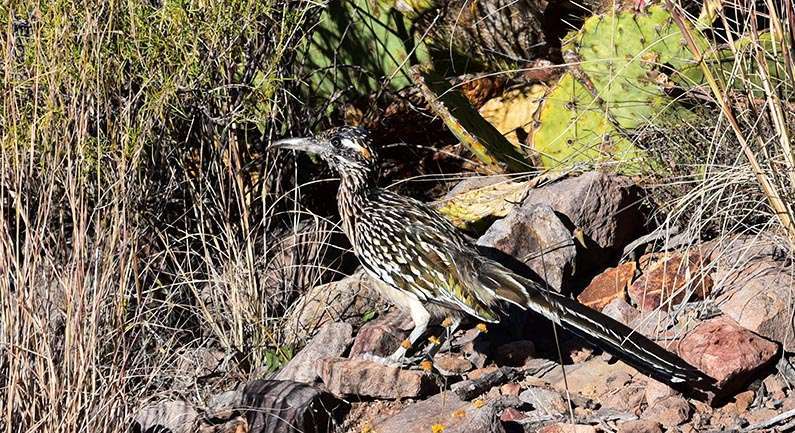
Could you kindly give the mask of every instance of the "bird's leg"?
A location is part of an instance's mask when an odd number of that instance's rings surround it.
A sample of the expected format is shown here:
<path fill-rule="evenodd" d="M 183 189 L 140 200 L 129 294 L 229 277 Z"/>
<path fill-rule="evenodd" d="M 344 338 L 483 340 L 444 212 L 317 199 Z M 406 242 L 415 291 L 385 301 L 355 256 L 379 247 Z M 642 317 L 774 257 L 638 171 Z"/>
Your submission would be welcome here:
<path fill-rule="evenodd" d="M 407 339 L 403 341 L 398 349 L 393 354 L 388 357 L 389 361 L 397 362 L 401 361 L 405 355 L 408 349 L 412 347 L 423 334 L 426 330 L 430 319 L 430 314 L 425 308 L 419 300 L 415 298 L 409 301 L 410 313 L 412 320 L 414 323 L 414 328 Z"/>
<path fill-rule="evenodd" d="M 449 341 L 460 325 L 462 318 L 461 316 L 453 316 L 447 318 L 443 321 L 442 325 L 445 329 L 445 335 L 443 340 L 438 342 L 438 344 L 432 344 L 427 353 L 428 359 L 432 360 L 441 348 L 443 347 L 444 343 Z"/>

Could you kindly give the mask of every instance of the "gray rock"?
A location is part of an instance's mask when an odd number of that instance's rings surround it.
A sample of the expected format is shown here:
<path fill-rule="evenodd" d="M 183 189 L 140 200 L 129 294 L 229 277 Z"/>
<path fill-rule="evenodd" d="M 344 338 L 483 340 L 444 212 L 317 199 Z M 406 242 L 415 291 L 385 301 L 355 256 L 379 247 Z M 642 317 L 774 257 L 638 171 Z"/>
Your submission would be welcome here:
<path fill-rule="evenodd" d="M 792 325 L 792 319 L 795 309 L 795 268 L 769 259 L 755 259 L 739 270 L 731 276 L 726 278 L 723 290 L 725 294 L 721 299 L 720 310 L 745 328 L 783 345 L 785 351 L 795 350 L 795 329 Z"/>
<path fill-rule="evenodd" d="M 316 286 L 302 296 L 290 309 L 285 316 L 283 330 L 286 342 L 290 344 L 295 344 L 307 341 L 325 324 L 331 322 L 347 322 L 358 328 L 362 323 L 362 318 L 367 312 L 386 310 L 387 304 L 372 287 L 375 283 L 360 270 L 354 274 L 339 281 Z"/>
<path fill-rule="evenodd" d="M 270 380 L 256 380 L 246 384 L 243 389 L 242 412 L 248 422 L 248 433 L 292 433 L 298 431 L 308 433 L 322 433 L 332 431 L 349 408 L 347 404 L 339 400 L 330 394 L 313 387 L 298 382 Z"/>
<path fill-rule="evenodd" d="M 353 329 L 350 324 L 341 322 L 325 324 L 308 344 L 273 377 L 277 380 L 290 380 L 310 384 L 314 383 L 318 379 L 317 368 L 320 359 L 341 356 L 351 343 Z"/>
<path fill-rule="evenodd" d="M 625 246 L 645 232 L 645 215 L 639 204 L 644 194 L 628 177 L 598 172 L 588 172 L 579 176 L 565 179 L 543 187 L 529 190 L 521 206 L 526 208 L 538 204 L 550 205 L 558 215 L 562 216 L 564 222 L 570 229 L 581 228 L 588 246 L 578 256 L 578 273 L 589 272 L 602 268 L 619 258 Z"/>
<path fill-rule="evenodd" d="M 531 206 L 524 206 L 514 209 L 504 218 L 495 222 L 477 242 L 479 246 L 497 249 L 525 264 L 539 276 L 545 279 L 552 288 L 559 291 L 565 289 L 574 272 L 576 250 L 571 232 L 561 221 L 549 205 L 540 204 Z"/>
<path fill-rule="evenodd" d="M 550 415 L 558 415 L 567 411 L 567 404 L 561 393 L 555 390 L 540 387 L 536 386 L 532 386 L 522 392 L 519 396 L 520 400 L 533 406 L 534 409 Z"/>
<path fill-rule="evenodd" d="M 193 431 L 196 425 L 198 414 L 191 404 L 180 400 L 175 401 L 163 401 L 153 405 L 144 408 L 137 413 L 133 419 L 132 432 L 150 432 L 152 431 L 174 433 L 188 433 Z"/>
<path fill-rule="evenodd" d="M 380 433 L 426 433 L 438 430 L 440 425 L 445 433 L 501 433 L 505 431 L 499 419 L 499 415 L 505 408 L 521 404 L 515 397 L 504 397 L 492 400 L 485 400 L 478 404 L 461 400 L 455 393 L 447 391 L 438 394 L 426 400 L 417 402 L 409 405 L 396 414 L 378 422 L 374 425 L 373 431 Z"/>

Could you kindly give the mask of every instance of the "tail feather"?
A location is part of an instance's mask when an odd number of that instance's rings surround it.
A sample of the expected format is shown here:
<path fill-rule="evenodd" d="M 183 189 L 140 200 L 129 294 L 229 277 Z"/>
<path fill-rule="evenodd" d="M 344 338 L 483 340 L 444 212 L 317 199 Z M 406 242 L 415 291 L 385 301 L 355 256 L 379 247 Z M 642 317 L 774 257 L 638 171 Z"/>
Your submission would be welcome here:
<path fill-rule="evenodd" d="M 535 282 L 519 276 L 500 266 L 486 266 L 481 271 L 481 282 L 493 290 L 498 298 L 532 310 L 548 318 L 562 327 L 580 336 L 658 380 L 674 385 L 688 384 L 708 387 L 716 381 L 676 355 L 666 350 L 643 335 L 610 317 L 559 294 L 545 289 Z"/>

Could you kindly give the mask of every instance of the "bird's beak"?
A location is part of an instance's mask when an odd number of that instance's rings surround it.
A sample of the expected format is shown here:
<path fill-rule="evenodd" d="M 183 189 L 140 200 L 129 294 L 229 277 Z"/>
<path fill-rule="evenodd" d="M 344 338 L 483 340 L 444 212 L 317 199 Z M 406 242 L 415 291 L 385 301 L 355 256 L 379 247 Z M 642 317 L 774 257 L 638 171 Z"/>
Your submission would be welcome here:
<path fill-rule="evenodd" d="M 296 150 L 312 154 L 322 155 L 327 150 L 326 147 L 315 139 L 310 137 L 304 138 L 293 138 L 280 140 L 272 143 L 269 148 L 285 149 Z"/>

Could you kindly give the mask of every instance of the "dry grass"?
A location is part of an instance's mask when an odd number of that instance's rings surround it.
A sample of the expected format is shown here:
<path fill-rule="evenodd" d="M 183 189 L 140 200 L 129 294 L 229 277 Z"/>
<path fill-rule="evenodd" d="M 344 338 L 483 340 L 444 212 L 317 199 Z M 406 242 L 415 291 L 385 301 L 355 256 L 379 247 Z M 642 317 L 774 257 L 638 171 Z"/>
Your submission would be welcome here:
<path fill-rule="evenodd" d="M 260 152 L 271 136 L 291 128 L 303 109 L 293 96 L 299 85 L 284 78 L 292 76 L 293 47 L 305 38 L 301 30 L 314 13 L 312 5 L 272 1 L 188 2 L 72 2 L 59 0 L 0 4 L 3 88 L 0 118 L 0 273 L 0 430 L 10 432 L 125 431 L 130 413 L 150 399 L 176 394 L 200 402 L 207 384 L 182 382 L 182 366 L 210 351 L 222 352 L 225 375 L 245 375 L 258 369 L 272 369 L 290 355 L 272 328 L 277 312 L 257 270 L 257 258 L 278 254 L 267 229 L 292 226 L 291 218 L 271 216 L 290 211 L 289 202 L 273 205 L 286 169 Z M 310 268 L 319 248 L 305 261 Z M 322 268 L 305 278 L 321 278 Z"/>

